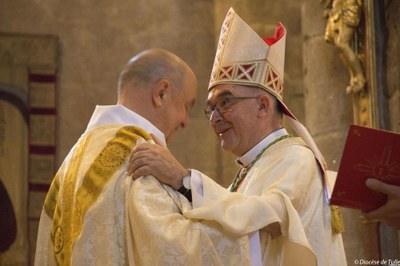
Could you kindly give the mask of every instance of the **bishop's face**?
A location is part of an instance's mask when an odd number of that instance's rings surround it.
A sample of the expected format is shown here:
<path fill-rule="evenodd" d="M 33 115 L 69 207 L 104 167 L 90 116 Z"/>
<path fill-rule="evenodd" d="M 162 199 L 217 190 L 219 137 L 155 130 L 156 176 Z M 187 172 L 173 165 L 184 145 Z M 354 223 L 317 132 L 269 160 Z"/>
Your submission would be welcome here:
<path fill-rule="evenodd" d="M 257 94 L 254 89 L 245 86 L 237 85 L 224 85 L 218 85 L 211 89 L 208 95 L 206 113 L 209 117 L 212 128 L 220 139 L 222 148 L 238 156 L 242 155 L 252 148 L 258 141 L 258 135 L 254 134 L 257 129 L 257 112 L 258 108 L 257 101 L 259 93 Z"/>

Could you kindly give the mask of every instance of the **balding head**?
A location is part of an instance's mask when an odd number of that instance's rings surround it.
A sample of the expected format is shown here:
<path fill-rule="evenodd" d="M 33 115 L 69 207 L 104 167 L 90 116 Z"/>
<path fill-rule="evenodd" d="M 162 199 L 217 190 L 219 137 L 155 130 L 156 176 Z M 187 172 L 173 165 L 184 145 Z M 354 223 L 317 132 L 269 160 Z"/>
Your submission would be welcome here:
<path fill-rule="evenodd" d="M 152 49 L 146 50 L 131 58 L 122 71 L 119 77 L 118 84 L 118 96 L 119 100 L 129 94 L 128 90 L 132 90 L 146 89 L 152 86 L 160 80 L 163 79 L 169 80 L 174 83 L 177 87 L 181 88 L 186 73 L 191 71 L 188 65 L 184 61 L 174 54 L 163 49 Z"/>
<path fill-rule="evenodd" d="M 137 113 L 151 122 L 166 135 L 167 141 L 171 139 L 175 132 L 187 125 L 189 120 L 189 110 L 193 105 L 197 92 L 197 80 L 195 75 L 189 66 L 184 61 L 174 54 L 168 51 L 161 49 L 149 49 L 133 57 L 125 66 L 120 75 L 118 83 L 118 103 Z"/>

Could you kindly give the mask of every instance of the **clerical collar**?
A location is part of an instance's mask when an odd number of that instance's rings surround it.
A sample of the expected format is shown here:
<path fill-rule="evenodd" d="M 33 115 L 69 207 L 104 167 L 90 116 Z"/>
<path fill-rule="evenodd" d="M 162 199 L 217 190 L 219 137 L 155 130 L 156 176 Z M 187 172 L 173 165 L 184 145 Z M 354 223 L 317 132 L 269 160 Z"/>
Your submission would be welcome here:
<path fill-rule="evenodd" d="M 278 138 L 288 134 L 285 128 L 281 128 L 277 130 L 268 135 L 267 137 L 262 140 L 252 148 L 246 153 L 243 155 L 237 158 L 236 162 L 242 166 L 246 166 L 252 162 L 261 151 L 262 149 Z"/>
<path fill-rule="evenodd" d="M 149 121 L 143 117 L 122 105 L 118 104 L 117 105 L 101 106 L 97 105 L 93 114 L 88 124 L 86 131 L 98 126 L 106 124 L 111 124 L 132 125 L 137 126 L 143 129 L 149 133 L 153 134 L 162 141 L 165 146 L 166 142 L 164 134 L 155 126 Z"/>

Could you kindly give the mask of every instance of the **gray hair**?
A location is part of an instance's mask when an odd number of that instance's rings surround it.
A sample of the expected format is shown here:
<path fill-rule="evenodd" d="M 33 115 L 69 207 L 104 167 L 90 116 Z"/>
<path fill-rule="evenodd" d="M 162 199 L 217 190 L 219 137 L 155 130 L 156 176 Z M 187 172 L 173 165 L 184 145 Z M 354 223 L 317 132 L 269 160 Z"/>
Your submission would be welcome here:
<path fill-rule="evenodd" d="M 254 86 L 242 85 L 242 86 L 250 88 L 253 90 L 253 94 L 255 95 L 259 95 L 260 91 L 262 91 L 262 93 L 266 95 L 273 101 L 275 110 L 280 117 L 284 116 L 283 115 L 283 108 L 281 104 L 277 98 L 273 94 L 266 90 L 260 87 L 256 86 Z"/>

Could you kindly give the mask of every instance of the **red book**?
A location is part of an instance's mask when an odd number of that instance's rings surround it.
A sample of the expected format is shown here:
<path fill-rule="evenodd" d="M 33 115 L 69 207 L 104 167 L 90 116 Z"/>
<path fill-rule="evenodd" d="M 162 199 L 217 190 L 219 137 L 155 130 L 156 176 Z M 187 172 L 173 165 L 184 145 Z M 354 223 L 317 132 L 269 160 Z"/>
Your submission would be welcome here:
<path fill-rule="evenodd" d="M 369 128 L 351 124 L 348 134 L 345 146 L 340 164 L 334 189 L 330 200 L 330 204 L 351 208 L 359 209 L 363 211 L 369 211 L 377 208 L 384 204 L 387 200 L 386 194 L 371 190 L 365 184 L 366 179 L 371 178 L 378 179 L 386 183 L 396 185 L 400 185 L 400 134 L 393 132 Z"/>

